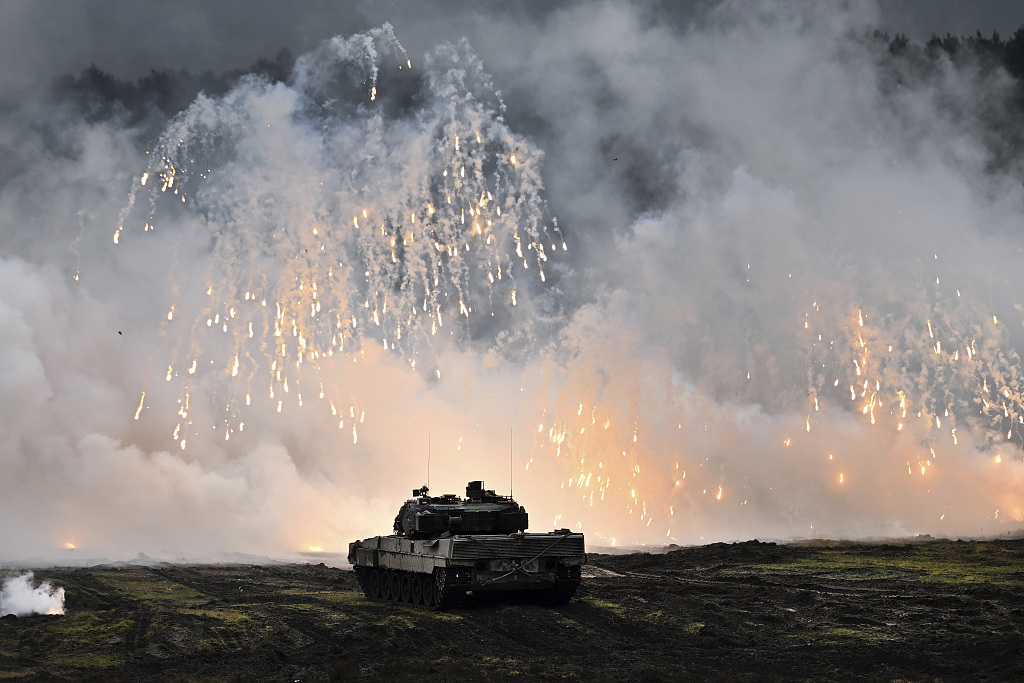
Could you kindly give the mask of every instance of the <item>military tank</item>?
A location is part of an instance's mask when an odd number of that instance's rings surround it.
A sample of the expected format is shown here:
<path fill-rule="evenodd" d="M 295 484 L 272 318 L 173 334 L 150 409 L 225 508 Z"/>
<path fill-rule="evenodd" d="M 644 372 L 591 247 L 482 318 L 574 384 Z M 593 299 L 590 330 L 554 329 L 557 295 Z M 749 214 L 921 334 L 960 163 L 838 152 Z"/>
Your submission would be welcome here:
<path fill-rule="evenodd" d="M 348 560 L 352 565 L 361 588 L 368 598 L 445 609 L 458 606 L 467 594 L 501 593 L 551 605 L 567 604 L 576 591 L 581 579 L 581 568 L 586 562 L 583 534 L 560 529 L 545 533 L 527 533 L 528 513 L 510 497 L 483 488 L 483 481 L 472 481 L 467 484 L 465 500 L 454 493 L 431 497 L 426 486 L 413 490 L 413 496 L 403 504 L 395 519 L 394 534 L 353 541 L 349 546 Z"/>

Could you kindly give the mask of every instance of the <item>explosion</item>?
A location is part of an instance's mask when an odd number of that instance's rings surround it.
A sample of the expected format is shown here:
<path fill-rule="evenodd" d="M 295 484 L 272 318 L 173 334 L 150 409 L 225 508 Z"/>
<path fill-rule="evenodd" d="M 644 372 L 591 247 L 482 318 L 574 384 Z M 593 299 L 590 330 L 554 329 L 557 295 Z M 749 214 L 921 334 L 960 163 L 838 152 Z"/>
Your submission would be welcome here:
<path fill-rule="evenodd" d="M 88 539 L 89 552 L 146 551 L 338 552 L 351 539 L 387 531 L 403 492 L 430 480 L 435 491 L 483 478 L 501 490 L 512 459 L 517 495 L 537 525 L 581 529 L 598 546 L 749 539 L 931 534 L 975 536 L 1017 531 L 1024 516 L 1024 395 L 1019 354 L 1024 305 L 1017 303 L 1021 170 L 991 150 L 988 103 L 1010 102 L 1015 82 L 1007 73 L 919 54 L 901 58 L 871 35 L 877 19 L 866 2 L 834 12 L 782 3 L 717 4 L 686 29 L 653 23 L 634 6 L 568 7 L 536 25 L 516 22 L 410 56 L 390 25 L 330 39 L 301 55 L 280 79 L 249 75 L 198 97 L 148 137 L 143 123 L 53 113 L 57 143 L 40 134 L 18 150 L 25 171 L 1 187 L 0 318 L 0 458 L 7 474 L 0 511 L 9 517 L 44 494 L 58 501 L 29 526 L 0 531 L 0 544 L 27 549 L 74 528 L 101 529 Z"/>
<path fill-rule="evenodd" d="M 331 41 L 297 62 L 290 88 L 246 81 L 220 101 L 202 97 L 169 126 L 134 189 L 113 240 L 119 245 L 126 225 L 139 224 L 143 233 L 158 230 L 163 214 L 175 215 L 167 198 L 178 199 L 202 223 L 195 238 L 210 246 L 204 275 L 186 266 L 172 271 L 172 291 L 181 294 L 170 303 L 165 333 L 173 345 L 163 379 L 179 386 L 173 438 L 184 451 L 191 435 L 210 426 L 196 422 L 195 401 L 207 402 L 225 442 L 245 428 L 244 408 L 262 400 L 278 413 L 316 401 L 356 443 L 367 414 L 346 387 L 324 384 L 322 368 L 361 360 L 360 350 L 370 343 L 400 355 L 410 368 L 441 378 L 431 341 L 440 333 L 459 341 L 510 325 L 523 277 L 545 281 L 549 254 L 568 248 L 555 223 L 544 225 L 539 165 L 542 155 L 510 130 L 501 117 L 503 104 L 466 44 L 438 49 L 428 59 L 424 108 L 414 116 L 389 103 L 381 70 L 410 71 L 413 67 L 388 25 L 369 34 Z M 360 97 L 361 101 L 340 107 L 333 97 Z M 134 418 L 139 420 L 147 396 L 144 391 Z M 137 203 L 149 208 L 140 219 Z"/>

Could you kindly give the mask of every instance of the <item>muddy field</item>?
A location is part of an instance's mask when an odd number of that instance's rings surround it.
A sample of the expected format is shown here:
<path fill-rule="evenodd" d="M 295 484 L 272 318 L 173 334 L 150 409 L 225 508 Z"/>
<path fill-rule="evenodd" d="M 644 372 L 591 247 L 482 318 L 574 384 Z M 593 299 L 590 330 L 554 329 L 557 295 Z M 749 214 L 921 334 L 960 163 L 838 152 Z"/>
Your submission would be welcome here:
<path fill-rule="evenodd" d="M 0 679 L 22 681 L 82 680 L 127 681 L 579 680 L 583 681 L 766 680 L 979 681 L 1024 680 L 1024 540 L 979 542 L 848 543 L 828 542 L 781 545 L 752 542 L 679 549 L 659 554 L 592 555 L 584 582 L 572 603 L 561 608 L 470 600 L 462 608 L 441 612 L 369 601 L 358 591 L 352 572 L 313 564 L 112 566 L 37 570 L 35 577 L 65 587 L 67 615 L 0 618 Z"/>

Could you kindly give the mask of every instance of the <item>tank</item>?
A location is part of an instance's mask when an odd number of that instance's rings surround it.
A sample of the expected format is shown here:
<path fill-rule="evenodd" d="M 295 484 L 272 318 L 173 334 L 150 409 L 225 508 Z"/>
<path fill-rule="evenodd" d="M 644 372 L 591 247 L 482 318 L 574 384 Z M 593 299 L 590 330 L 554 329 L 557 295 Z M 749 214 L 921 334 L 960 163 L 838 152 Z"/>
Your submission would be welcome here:
<path fill-rule="evenodd" d="M 581 583 L 581 568 L 586 562 L 583 534 L 564 529 L 543 533 L 527 533 L 528 513 L 510 496 L 503 496 L 484 488 L 482 481 L 470 481 L 464 499 L 455 494 L 430 496 L 426 486 L 413 490 L 413 496 L 402 505 L 394 521 L 394 534 L 350 542 L 348 557 L 362 590 L 370 599 L 413 604 L 442 609 L 458 606 L 469 591 L 475 594 L 499 593 L 545 604 L 560 605 L 568 603 Z"/>

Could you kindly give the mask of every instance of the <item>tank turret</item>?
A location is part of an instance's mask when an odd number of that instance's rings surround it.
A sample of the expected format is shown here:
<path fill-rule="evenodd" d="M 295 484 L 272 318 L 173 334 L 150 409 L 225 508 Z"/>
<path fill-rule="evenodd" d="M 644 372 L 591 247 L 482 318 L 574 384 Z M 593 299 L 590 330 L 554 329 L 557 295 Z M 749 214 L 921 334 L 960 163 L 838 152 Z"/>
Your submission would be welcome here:
<path fill-rule="evenodd" d="M 483 481 L 472 481 L 467 484 L 465 500 L 452 493 L 436 497 L 430 496 L 426 486 L 413 490 L 413 496 L 403 504 L 395 519 L 394 530 L 397 535 L 416 539 L 431 538 L 454 534 L 507 534 L 525 531 L 528 526 L 528 513 L 509 496 L 498 495 L 492 490 L 483 489 Z"/>

